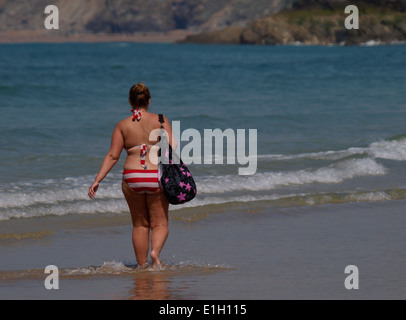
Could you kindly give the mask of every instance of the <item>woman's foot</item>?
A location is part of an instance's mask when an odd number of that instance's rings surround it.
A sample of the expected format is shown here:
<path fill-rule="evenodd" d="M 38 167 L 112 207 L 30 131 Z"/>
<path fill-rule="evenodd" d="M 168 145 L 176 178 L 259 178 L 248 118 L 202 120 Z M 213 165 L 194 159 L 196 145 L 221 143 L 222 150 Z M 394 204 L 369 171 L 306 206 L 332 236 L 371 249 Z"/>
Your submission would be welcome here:
<path fill-rule="evenodd" d="M 152 262 L 152 265 L 154 269 L 156 268 L 160 268 L 161 264 L 160 260 L 159 259 L 159 254 L 156 250 L 152 249 L 150 254 Z"/>
<path fill-rule="evenodd" d="M 148 263 L 144 263 L 146 264 L 139 265 L 136 267 L 140 270 L 144 270 L 148 269 L 149 265 Z"/>

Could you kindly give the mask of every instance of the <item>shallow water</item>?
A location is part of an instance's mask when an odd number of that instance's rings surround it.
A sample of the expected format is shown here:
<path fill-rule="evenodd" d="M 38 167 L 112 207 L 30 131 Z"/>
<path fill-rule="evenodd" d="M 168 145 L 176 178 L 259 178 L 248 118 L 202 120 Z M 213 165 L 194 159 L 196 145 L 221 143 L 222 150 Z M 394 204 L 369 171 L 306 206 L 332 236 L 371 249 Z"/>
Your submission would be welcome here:
<path fill-rule="evenodd" d="M 406 89 L 405 45 L 369 47 L 218 46 L 119 43 L 26 44 L 0 45 L 0 106 L 2 113 L 0 121 L 0 221 L 18 217 L 37 217 L 46 215 L 69 216 L 105 213 L 124 214 L 127 209 L 119 187 L 125 154 L 103 183 L 96 201 L 88 202 L 87 191 L 109 146 L 111 132 L 118 121 L 130 115 L 127 99 L 128 89 L 134 82 L 143 81 L 150 87 L 152 95 L 151 111 L 166 114 L 178 132 L 179 150 L 185 161 L 193 161 L 190 168 L 198 184 L 198 197 L 189 206 L 207 206 L 229 202 L 286 199 L 309 194 L 322 196 L 326 192 L 336 199 L 344 191 L 356 199 L 359 191 L 381 200 L 383 192 L 392 199 L 404 198 L 406 149 L 405 113 Z M 211 156 L 203 140 L 200 148 L 187 153 L 193 141 L 189 129 L 204 138 L 207 130 L 219 129 L 222 134 L 228 127 L 237 139 L 237 129 L 245 129 L 245 158 L 233 157 L 232 146 L 224 138 L 223 150 L 214 148 L 220 143 L 215 139 Z M 256 168 L 256 174 L 241 177 L 238 170 L 250 164 Z M 248 141 L 250 129 L 257 129 L 257 141 Z M 257 145 L 257 156 L 249 153 L 249 146 Z M 394 190 L 389 196 L 385 190 Z"/>

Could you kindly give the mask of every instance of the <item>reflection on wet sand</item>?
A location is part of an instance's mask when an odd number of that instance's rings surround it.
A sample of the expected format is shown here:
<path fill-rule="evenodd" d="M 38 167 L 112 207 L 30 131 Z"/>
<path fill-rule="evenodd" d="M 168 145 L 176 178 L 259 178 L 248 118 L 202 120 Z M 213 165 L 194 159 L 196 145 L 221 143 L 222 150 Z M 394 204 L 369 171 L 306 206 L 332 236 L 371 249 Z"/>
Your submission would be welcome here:
<path fill-rule="evenodd" d="M 169 300 L 186 299 L 188 298 L 183 296 L 174 288 L 174 284 L 172 281 L 173 276 L 165 273 L 159 272 L 148 272 L 148 273 L 133 275 L 133 287 L 129 293 L 129 300 Z M 185 288 L 188 293 L 190 288 Z"/>
<path fill-rule="evenodd" d="M 141 300 L 191 300 L 196 299 L 197 295 L 194 290 L 196 284 L 202 276 L 206 276 L 213 273 L 232 269 L 222 266 L 184 264 L 172 265 L 167 265 L 159 269 L 155 269 L 151 267 L 144 268 L 140 268 L 136 265 L 132 265 L 119 261 L 109 261 L 97 266 L 91 266 L 76 268 L 64 268 L 59 270 L 59 279 L 64 281 L 66 286 L 66 281 L 73 280 L 79 280 L 84 281 L 97 278 L 98 277 L 102 280 L 108 277 L 119 277 L 125 280 L 126 288 L 122 297 L 120 293 L 118 299 Z M 18 270 L 0 271 L 0 282 L 6 285 L 18 281 L 25 281 L 38 280 L 41 288 L 46 276 L 43 269 L 29 269 L 27 270 Z"/>
<path fill-rule="evenodd" d="M 173 266 L 166 266 L 158 270 L 154 270 L 153 268 L 147 268 L 138 272 L 133 274 L 133 286 L 129 292 L 129 300 L 190 300 L 195 299 L 193 291 L 196 282 L 200 276 L 226 270 L 230 270 L 230 268 L 219 266 L 172 265 Z M 179 277 L 181 276 L 183 280 L 179 283 Z M 184 276 L 188 274 L 188 278 Z"/>

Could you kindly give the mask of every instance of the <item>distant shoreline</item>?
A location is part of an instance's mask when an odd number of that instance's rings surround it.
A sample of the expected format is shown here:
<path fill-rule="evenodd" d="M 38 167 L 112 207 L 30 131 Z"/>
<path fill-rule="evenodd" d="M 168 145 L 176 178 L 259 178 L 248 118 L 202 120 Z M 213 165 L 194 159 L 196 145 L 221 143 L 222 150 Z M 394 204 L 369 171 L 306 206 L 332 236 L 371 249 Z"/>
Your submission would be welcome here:
<path fill-rule="evenodd" d="M 34 30 L 30 31 L 24 30 L 8 30 L 4 31 L 0 31 L 0 44 L 13 43 L 55 43 L 78 42 L 94 43 L 101 42 L 121 42 L 158 43 L 174 43 L 180 41 L 192 33 L 190 31 L 182 30 L 176 30 L 165 32 L 144 32 L 129 34 L 124 33 L 120 34 L 92 34 L 88 33 L 78 34 L 68 34 L 60 32 L 56 30 L 49 31 L 45 30 Z"/>
<path fill-rule="evenodd" d="M 153 32 L 127 33 L 93 34 L 89 33 L 67 34 L 58 33 L 54 31 L 49 31 L 35 30 L 31 31 L 15 30 L 9 30 L 5 31 L 0 31 L 0 44 L 13 44 L 36 43 L 71 43 L 75 42 L 82 43 L 124 42 L 145 43 L 188 43 L 211 44 L 226 44 L 241 45 L 245 43 L 234 41 L 233 37 L 226 39 L 230 35 L 225 32 L 226 37 L 220 37 L 222 41 L 207 41 L 205 33 L 200 34 L 185 30 L 175 30 L 164 32 Z M 367 46 L 372 46 L 406 44 L 405 40 L 394 40 L 385 42 L 379 40 L 372 39 L 352 45 Z M 314 45 L 333 46 L 342 46 L 345 44 L 335 43 L 309 43 L 298 41 L 293 41 L 283 44 L 275 44 L 278 45 L 308 46 Z M 213 34 L 212 40 L 217 38 L 217 33 L 221 34 L 224 30 L 218 30 L 207 34 L 209 35 Z M 230 27 L 226 29 L 242 30 L 242 27 Z M 203 34 L 203 41 L 193 41 L 197 38 L 200 38 Z M 262 44 L 253 44 L 256 45 L 264 45 Z"/>

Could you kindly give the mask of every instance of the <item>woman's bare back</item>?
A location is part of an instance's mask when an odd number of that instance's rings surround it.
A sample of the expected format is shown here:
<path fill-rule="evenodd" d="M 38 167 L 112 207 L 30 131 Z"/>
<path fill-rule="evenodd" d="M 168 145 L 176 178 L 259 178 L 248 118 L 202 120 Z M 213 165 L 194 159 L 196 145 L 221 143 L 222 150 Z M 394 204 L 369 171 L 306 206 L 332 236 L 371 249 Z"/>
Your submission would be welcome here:
<path fill-rule="evenodd" d="M 158 137 L 160 131 L 161 125 L 159 121 L 159 116 L 156 114 L 150 113 L 144 110 L 140 110 L 141 116 L 139 120 L 133 121 L 131 116 L 119 122 L 118 126 L 122 134 L 125 148 L 128 156 L 124 165 L 124 169 L 128 170 L 135 169 L 142 169 L 140 153 L 140 147 L 145 143 L 147 147 L 147 155 L 145 158 L 145 164 L 148 169 L 157 169 L 158 157 L 158 151 L 159 149 L 157 143 L 159 142 Z M 164 116 L 164 129 L 166 131 L 171 144 L 171 133 L 167 129 L 171 130 L 170 126 L 165 126 L 168 121 Z"/>

